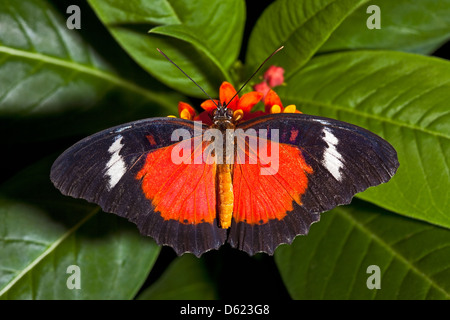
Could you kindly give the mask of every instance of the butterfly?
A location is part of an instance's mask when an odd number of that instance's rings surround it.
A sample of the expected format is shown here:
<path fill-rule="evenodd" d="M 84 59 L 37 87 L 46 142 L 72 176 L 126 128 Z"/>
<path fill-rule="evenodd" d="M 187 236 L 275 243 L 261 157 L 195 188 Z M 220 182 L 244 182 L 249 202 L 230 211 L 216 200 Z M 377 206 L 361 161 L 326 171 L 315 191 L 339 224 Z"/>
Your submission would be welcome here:
<path fill-rule="evenodd" d="M 271 89 L 264 99 L 264 111 L 252 112 L 252 108 L 263 99 L 262 93 L 252 91 L 239 97 L 231 83 L 225 82 L 220 86 L 220 100 L 207 100 L 201 105 L 204 111 L 199 114 L 189 104 L 180 102 L 178 106 L 180 117 L 158 117 L 126 123 L 94 134 L 78 142 L 59 156 L 51 168 L 50 180 L 64 194 L 98 204 L 106 212 L 114 213 L 135 223 L 142 234 L 153 238 L 158 244 L 171 246 L 179 255 L 189 251 L 197 256 L 212 249 L 217 249 L 226 243 L 251 255 L 261 251 L 270 254 L 282 243 L 291 243 L 296 236 L 307 234 L 312 224 L 320 220 L 320 213 L 350 202 L 354 195 L 370 187 L 389 181 L 399 166 L 396 151 L 388 142 L 366 129 L 337 120 L 300 113 L 294 105 L 284 107 L 278 95 Z"/>

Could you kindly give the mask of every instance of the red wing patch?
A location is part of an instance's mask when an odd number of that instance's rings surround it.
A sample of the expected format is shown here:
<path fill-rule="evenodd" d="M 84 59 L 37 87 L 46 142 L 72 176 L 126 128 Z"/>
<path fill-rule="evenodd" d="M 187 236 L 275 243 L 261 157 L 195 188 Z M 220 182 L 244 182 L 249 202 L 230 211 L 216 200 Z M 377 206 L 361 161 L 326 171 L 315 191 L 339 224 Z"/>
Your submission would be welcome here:
<path fill-rule="evenodd" d="M 150 134 L 146 136 L 147 139 L 151 146 L 156 146 L 157 143 L 156 142 L 153 136 L 154 135 L 150 135 Z"/>
<path fill-rule="evenodd" d="M 289 142 L 294 143 L 296 141 L 299 131 L 300 130 L 291 130 L 290 139 L 289 137 Z"/>
<path fill-rule="evenodd" d="M 233 185 L 235 202 L 234 204 L 233 217 L 236 222 L 244 222 L 252 225 L 257 224 L 264 224 L 271 220 L 275 219 L 280 220 L 284 218 L 288 212 L 293 210 L 293 201 L 301 206 L 301 195 L 304 194 L 308 186 L 308 178 L 307 174 L 313 173 L 313 169 L 306 163 L 300 151 L 297 147 L 260 138 L 258 138 L 258 150 L 265 148 L 269 149 L 268 155 L 278 147 L 279 156 L 271 160 L 277 161 L 278 165 L 272 163 L 266 164 L 262 155 L 254 150 L 250 150 L 249 145 L 246 144 L 248 150 L 243 151 L 239 157 L 239 150 L 237 150 L 236 163 L 234 167 L 233 178 Z M 245 161 L 241 158 L 245 154 Z"/>
<path fill-rule="evenodd" d="M 192 139 L 182 141 L 173 145 L 159 149 L 148 154 L 144 165 L 141 170 L 137 173 L 136 178 L 142 182 L 142 189 L 147 199 L 150 199 L 155 212 L 160 212 L 161 217 L 165 220 L 175 220 L 184 224 L 196 224 L 204 222 L 212 223 L 216 217 L 216 203 L 215 186 L 216 168 L 215 164 L 207 164 L 203 159 L 200 161 L 194 157 L 202 154 L 207 145 L 206 143 L 199 143 L 201 150 L 201 154 L 196 149 L 190 154 L 185 155 L 185 160 L 190 157 L 191 163 L 177 163 L 173 161 L 173 152 L 179 152 L 174 148 L 179 148 L 181 143 L 194 144 L 194 140 L 202 138 L 200 136 Z"/>

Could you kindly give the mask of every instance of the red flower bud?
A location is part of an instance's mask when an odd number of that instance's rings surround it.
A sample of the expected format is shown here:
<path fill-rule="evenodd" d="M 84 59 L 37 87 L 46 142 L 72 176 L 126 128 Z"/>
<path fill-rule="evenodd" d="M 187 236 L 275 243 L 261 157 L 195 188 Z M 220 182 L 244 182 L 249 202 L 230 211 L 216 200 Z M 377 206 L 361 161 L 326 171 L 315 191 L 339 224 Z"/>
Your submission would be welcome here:
<path fill-rule="evenodd" d="M 268 83 L 269 87 L 274 88 L 272 87 L 278 86 L 283 84 L 284 80 L 284 69 L 281 67 L 272 66 L 268 68 L 268 69 L 264 74 L 264 78 Z"/>

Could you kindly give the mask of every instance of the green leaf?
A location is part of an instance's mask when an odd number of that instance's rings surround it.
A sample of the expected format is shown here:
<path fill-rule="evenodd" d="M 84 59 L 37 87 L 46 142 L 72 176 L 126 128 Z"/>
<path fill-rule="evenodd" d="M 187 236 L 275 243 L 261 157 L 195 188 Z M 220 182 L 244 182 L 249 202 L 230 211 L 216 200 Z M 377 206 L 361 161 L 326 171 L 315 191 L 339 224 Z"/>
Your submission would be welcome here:
<path fill-rule="evenodd" d="M 278 0 L 268 7 L 257 22 L 251 34 L 246 59 L 251 71 L 261 63 L 276 49 L 282 45 L 286 48 L 278 53 L 270 60 L 270 64 L 280 66 L 285 69 L 285 76 L 289 76 L 299 70 L 316 52 L 345 18 L 349 15 L 359 6 L 368 0 L 327 0 L 321 1 L 289 0 Z"/>
<path fill-rule="evenodd" d="M 368 200 L 392 211 L 449 228 L 450 224 L 450 172 L 449 168 L 450 150 L 450 114 L 448 104 L 450 97 L 450 62 L 440 59 L 398 52 L 380 51 L 376 52 L 364 51 L 356 51 L 323 55 L 314 59 L 300 71 L 285 80 L 287 85 L 277 91 L 286 103 L 294 103 L 305 113 L 320 115 L 360 125 L 381 136 L 393 145 L 398 153 L 400 165 L 397 173 L 390 182 L 370 189 L 358 195 L 363 199 Z"/>
<path fill-rule="evenodd" d="M 51 162 L 45 161 L 24 171 L 0 187 L 0 299 L 132 299 L 143 284 L 159 253 L 159 247 L 150 239 L 140 235 L 135 225 L 114 215 L 100 212 L 99 208 L 83 201 L 64 197 L 52 186 L 48 176 Z M 66 282 L 75 283 L 70 278 L 73 272 L 67 273 L 68 267 L 73 265 L 78 266 L 80 271 L 80 289 L 69 289 Z"/>
<path fill-rule="evenodd" d="M 119 74 L 95 49 L 77 30 L 69 30 L 66 26 L 65 18 L 46 1 L 31 0 L 33 1 L 4 1 L 0 3 L 0 19 L 3 27 L 0 36 L 0 117 L 2 134 L 20 126 L 27 129 L 17 133 L 29 139 L 35 136 L 34 132 L 40 132 L 39 138 L 89 132 L 92 127 L 96 128 L 114 125 L 119 121 L 135 119 L 135 114 L 161 115 L 164 109 L 175 112 L 179 96 L 164 93 L 164 88 L 154 80 L 146 77 L 146 87 L 140 86 Z M 93 30 L 87 22 L 83 25 L 91 34 Z M 82 12 L 87 16 L 90 9 L 86 6 Z M 120 48 L 116 46 L 118 58 L 122 57 Z M 62 113 L 69 117 L 61 117 Z M 122 63 L 118 66 L 127 66 Z"/>
<path fill-rule="evenodd" d="M 448 257 L 450 253 L 450 231 L 442 228 L 396 215 L 356 200 L 351 206 L 339 207 L 322 215 L 321 221 L 313 225 L 307 237 L 298 237 L 291 246 L 283 245 L 275 252 L 275 259 L 285 284 L 293 299 L 450 299 L 450 266 Z M 380 271 L 380 289 L 369 289 L 366 283 L 375 284 L 376 274 L 367 267 L 377 265 Z"/>
<path fill-rule="evenodd" d="M 388 49 L 415 53 L 430 54 L 450 38 L 450 0 L 444 0 L 440 1 L 428 0 L 415 1 L 405 0 L 392 1 L 388 0 L 369 1 L 360 7 L 339 26 L 324 45 L 320 48 L 319 52 L 324 52 L 360 49 Z M 366 12 L 370 5 L 377 5 L 380 9 L 380 29 L 368 29 L 366 24 L 373 11 Z"/>
<path fill-rule="evenodd" d="M 162 0 L 147 2 L 137 0 L 123 1 L 107 1 L 89 0 L 90 4 L 115 38 L 134 60 L 141 65 L 144 69 L 162 82 L 181 92 L 198 97 L 204 97 L 203 93 L 187 78 L 155 49 L 160 49 L 208 92 L 212 95 L 217 93 L 220 83 L 224 80 L 231 81 L 228 70 L 236 59 L 239 53 L 242 38 L 245 19 L 245 6 L 243 1 L 239 0 L 222 1 L 218 0 L 183 1 L 174 1 Z M 149 29 L 153 32 L 148 34 Z"/>
<path fill-rule="evenodd" d="M 157 281 L 138 296 L 139 300 L 204 300 L 217 299 L 217 294 L 216 289 L 209 275 L 203 258 L 198 259 L 191 254 L 186 254 L 174 260 L 166 271 Z"/>
<path fill-rule="evenodd" d="M 163 35 L 171 37 L 188 42 L 195 47 L 200 51 L 220 70 L 222 74 L 227 76 L 229 78 L 227 71 L 223 68 L 221 64 L 210 50 L 208 47 L 208 45 L 203 42 L 203 39 L 197 37 L 195 32 L 187 26 L 181 25 L 169 25 L 163 26 L 156 27 L 150 30 L 150 33 Z"/>

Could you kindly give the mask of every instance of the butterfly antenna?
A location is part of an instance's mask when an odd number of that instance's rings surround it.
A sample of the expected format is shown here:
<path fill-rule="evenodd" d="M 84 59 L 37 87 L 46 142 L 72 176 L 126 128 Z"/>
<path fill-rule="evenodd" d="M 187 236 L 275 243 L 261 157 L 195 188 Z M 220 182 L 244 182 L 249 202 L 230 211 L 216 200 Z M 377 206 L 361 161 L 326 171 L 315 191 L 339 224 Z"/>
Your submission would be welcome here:
<path fill-rule="evenodd" d="M 204 89 L 194 80 L 187 74 L 174 62 L 165 54 L 158 48 L 157 49 L 160 54 L 161 54 L 170 62 L 176 67 L 201 90 L 219 109 L 219 106 Z"/>
<path fill-rule="evenodd" d="M 255 76 L 265 63 L 277 53 L 285 47 L 283 46 L 281 46 L 272 53 L 269 57 L 265 59 L 262 63 L 256 70 L 248 79 L 240 88 L 236 93 L 230 100 L 225 107 L 227 107 L 227 105 L 231 103 L 231 102 L 241 91 L 254 76 Z"/>

